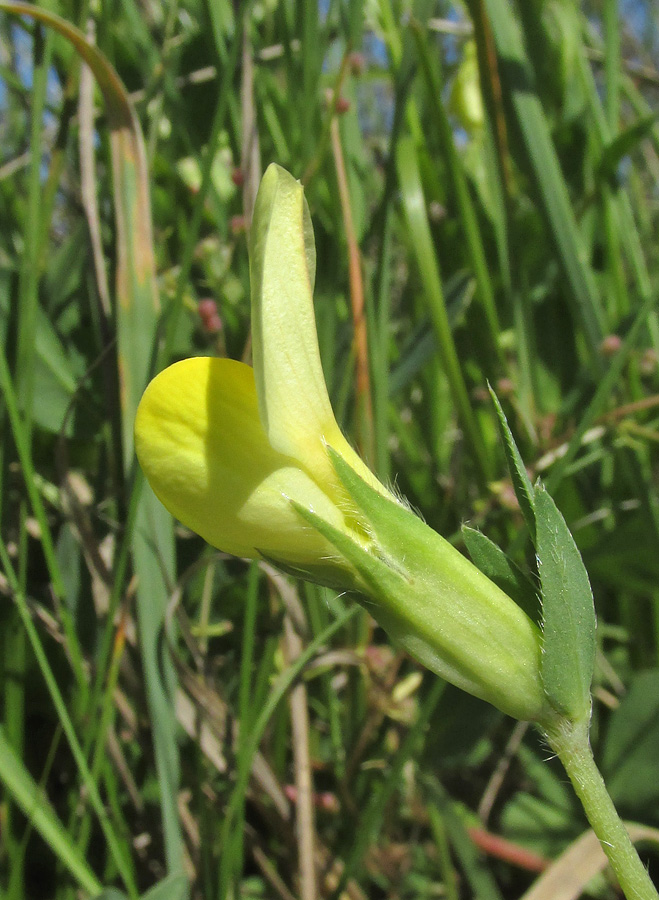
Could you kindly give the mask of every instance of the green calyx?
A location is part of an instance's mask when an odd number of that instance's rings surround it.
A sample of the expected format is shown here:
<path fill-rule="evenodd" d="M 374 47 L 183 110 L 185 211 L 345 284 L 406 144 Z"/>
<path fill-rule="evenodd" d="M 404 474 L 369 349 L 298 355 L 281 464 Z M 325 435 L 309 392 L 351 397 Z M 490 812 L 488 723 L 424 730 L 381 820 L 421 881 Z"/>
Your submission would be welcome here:
<path fill-rule="evenodd" d="M 372 540 L 353 540 L 349 532 L 339 530 L 308 509 L 294 503 L 296 511 L 336 548 L 354 571 L 350 586 L 363 596 L 362 604 L 398 643 L 425 666 L 457 686 L 489 702 L 516 719 L 542 721 L 549 715 L 540 678 L 541 636 L 538 628 L 520 607 L 445 540 L 406 507 L 369 487 L 339 454 L 328 447 L 328 453 L 337 474 L 355 506 L 360 520 Z"/>

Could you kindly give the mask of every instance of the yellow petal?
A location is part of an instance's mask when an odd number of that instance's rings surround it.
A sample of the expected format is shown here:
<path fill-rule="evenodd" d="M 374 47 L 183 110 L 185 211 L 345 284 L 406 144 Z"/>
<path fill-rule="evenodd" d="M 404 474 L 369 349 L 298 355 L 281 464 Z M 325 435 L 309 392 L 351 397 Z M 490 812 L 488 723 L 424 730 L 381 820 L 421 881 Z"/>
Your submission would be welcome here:
<path fill-rule="evenodd" d="M 272 164 L 265 173 L 258 192 L 250 237 L 250 266 L 254 365 L 261 417 L 271 445 L 283 453 L 297 458 L 303 447 L 317 454 L 319 437 L 324 434 L 330 442 L 335 424 L 320 362 L 313 305 L 313 289 L 315 277 L 315 250 L 311 220 L 301 184 L 282 168 Z"/>
<path fill-rule="evenodd" d="M 291 508 L 291 498 L 343 529 L 343 515 L 293 460 L 272 449 L 260 422 L 253 371 L 250 367 L 229 359 L 193 358 L 176 363 L 158 375 L 147 388 L 138 409 L 135 426 L 136 448 L 139 461 L 156 495 L 174 516 L 212 545 L 237 556 L 256 557 L 261 554 L 290 563 L 313 563 L 336 556 L 336 551 Z"/>
<path fill-rule="evenodd" d="M 312 224 L 302 185 L 280 166 L 271 163 L 263 177 L 257 197 L 250 236 L 250 268 L 254 367 L 261 419 L 272 447 L 295 460 L 335 497 L 341 497 L 343 492 L 324 447 L 330 444 L 364 479 L 384 492 L 383 488 L 350 447 L 339 428 L 331 408 L 320 360 L 313 304 L 316 257 Z"/>

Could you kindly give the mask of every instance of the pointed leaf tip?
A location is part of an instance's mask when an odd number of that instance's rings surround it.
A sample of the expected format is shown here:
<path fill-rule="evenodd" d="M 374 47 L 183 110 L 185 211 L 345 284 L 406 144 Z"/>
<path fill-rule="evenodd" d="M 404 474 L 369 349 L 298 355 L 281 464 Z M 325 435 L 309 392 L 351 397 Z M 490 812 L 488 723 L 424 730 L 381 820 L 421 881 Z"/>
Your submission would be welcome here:
<path fill-rule="evenodd" d="M 534 491 L 523 461 L 516 444 L 503 409 L 495 392 L 488 381 L 488 389 L 495 408 L 500 436 L 503 444 L 507 463 L 516 497 L 523 515 L 532 540 L 535 545 L 536 536 L 534 500 Z"/>

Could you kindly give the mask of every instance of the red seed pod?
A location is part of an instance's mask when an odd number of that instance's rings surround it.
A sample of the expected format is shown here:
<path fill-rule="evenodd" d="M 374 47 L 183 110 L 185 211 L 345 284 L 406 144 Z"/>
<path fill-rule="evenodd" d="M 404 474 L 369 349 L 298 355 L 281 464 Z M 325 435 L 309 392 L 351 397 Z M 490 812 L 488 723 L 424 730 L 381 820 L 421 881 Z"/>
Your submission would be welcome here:
<path fill-rule="evenodd" d="M 237 167 L 232 170 L 231 177 L 232 182 L 238 187 L 242 187 L 245 180 L 245 176 L 243 170 Z"/>
<path fill-rule="evenodd" d="M 350 101 L 344 97 L 340 97 L 336 99 L 335 109 L 337 114 L 341 115 L 345 113 L 350 109 L 351 105 Z"/>

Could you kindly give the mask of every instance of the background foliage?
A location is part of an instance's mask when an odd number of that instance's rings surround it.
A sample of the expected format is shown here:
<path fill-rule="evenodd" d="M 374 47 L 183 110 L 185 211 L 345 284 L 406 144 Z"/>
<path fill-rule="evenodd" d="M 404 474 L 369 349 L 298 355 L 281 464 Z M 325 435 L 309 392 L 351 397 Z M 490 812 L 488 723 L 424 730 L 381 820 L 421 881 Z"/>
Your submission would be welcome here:
<path fill-rule="evenodd" d="M 659 424 L 659 249 L 659 32 L 652 2 L 471 0 L 467 3 L 315 0 L 87 2 L 42 4 L 88 33 L 115 67 L 131 96 L 145 136 L 157 283 L 151 281 L 147 187 L 128 142 L 115 147 L 114 202 L 110 136 L 122 111 L 102 104 L 70 43 L 24 18 L 0 21 L 0 333 L 2 337 L 0 429 L 0 698 L 0 892 L 9 899 L 96 896 L 103 885 L 164 900 L 185 896 L 185 871 L 195 897 L 479 897 L 517 897 L 586 829 L 563 772 L 530 731 L 416 668 L 351 600 L 214 552 L 163 514 L 143 485 L 132 456 L 132 411 L 149 372 L 181 356 L 216 353 L 249 360 L 249 291 L 245 234 L 261 171 L 274 159 L 305 182 L 318 249 L 316 308 L 323 364 L 337 418 L 383 480 L 395 483 L 430 525 L 463 547 L 462 523 L 483 530 L 529 573 L 533 564 L 506 470 L 486 383 L 495 385 L 531 475 L 545 478 L 577 540 L 592 579 L 600 625 L 593 738 L 598 759 L 623 816 L 659 827 L 659 498 L 657 491 Z M 567 870 L 575 897 L 589 878 L 586 850 Z M 586 888 L 593 897 L 615 895 L 601 875 Z M 538 882 L 534 897 L 556 897 Z"/>

